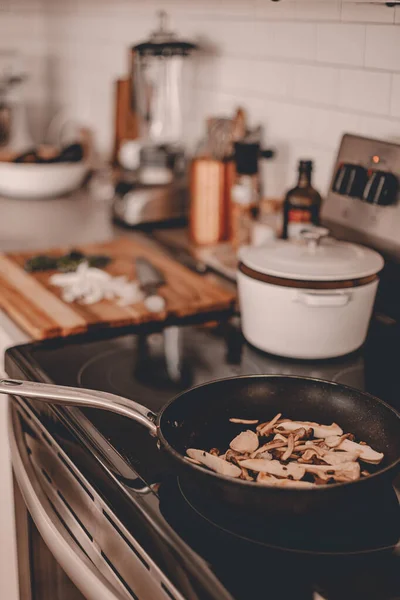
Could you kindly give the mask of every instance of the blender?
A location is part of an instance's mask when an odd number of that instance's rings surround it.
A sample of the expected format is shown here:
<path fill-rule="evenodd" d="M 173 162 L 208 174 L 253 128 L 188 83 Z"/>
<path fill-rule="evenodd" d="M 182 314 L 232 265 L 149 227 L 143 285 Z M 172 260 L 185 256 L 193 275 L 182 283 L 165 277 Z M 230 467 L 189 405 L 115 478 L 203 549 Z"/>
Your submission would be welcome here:
<path fill-rule="evenodd" d="M 168 29 L 166 12 L 159 11 L 159 27 L 147 40 L 132 47 L 132 99 L 139 123 L 139 138 L 129 142 L 130 155 L 136 158 L 134 163 L 117 186 L 114 204 L 114 216 L 116 220 L 128 226 L 157 225 L 174 225 L 186 220 L 188 209 L 187 166 L 183 138 L 183 104 L 185 72 L 189 56 L 196 47 L 193 43 L 180 39 Z"/>

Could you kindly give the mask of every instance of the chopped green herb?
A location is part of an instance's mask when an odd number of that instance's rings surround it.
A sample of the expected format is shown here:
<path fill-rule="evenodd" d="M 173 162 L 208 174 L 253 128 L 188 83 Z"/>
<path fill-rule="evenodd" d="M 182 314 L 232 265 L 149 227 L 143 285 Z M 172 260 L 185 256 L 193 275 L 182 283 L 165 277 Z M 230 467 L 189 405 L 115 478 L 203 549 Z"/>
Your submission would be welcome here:
<path fill-rule="evenodd" d="M 26 261 L 24 267 L 26 271 L 31 272 L 53 270 L 59 270 L 63 272 L 70 272 L 75 271 L 82 262 L 87 261 L 90 267 L 103 268 L 107 266 L 112 260 L 109 256 L 103 255 L 93 255 L 85 254 L 80 251 L 73 249 L 68 253 L 60 257 L 55 257 L 44 255 L 38 255 L 31 258 Z"/>

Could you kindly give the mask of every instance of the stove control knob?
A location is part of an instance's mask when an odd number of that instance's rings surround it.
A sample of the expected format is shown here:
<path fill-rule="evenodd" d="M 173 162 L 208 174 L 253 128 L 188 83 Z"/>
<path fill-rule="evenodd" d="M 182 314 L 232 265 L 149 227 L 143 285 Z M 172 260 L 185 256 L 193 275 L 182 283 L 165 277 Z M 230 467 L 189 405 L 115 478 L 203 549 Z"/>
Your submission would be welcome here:
<path fill-rule="evenodd" d="M 338 194 L 352 197 L 361 198 L 368 179 L 367 170 L 360 165 L 348 163 L 340 163 L 337 168 L 336 174 L 333 181 L 332 190 Z"/>
<path fill-rule="evenodd" d="M 363 193 L 362 199 L 368 203 L 383 206 L 388 206 L 396 203 L 399 189 L 399 181 L 395 174 L 377 170 L 372 170 L 368 172 L 369 177 Z"/>

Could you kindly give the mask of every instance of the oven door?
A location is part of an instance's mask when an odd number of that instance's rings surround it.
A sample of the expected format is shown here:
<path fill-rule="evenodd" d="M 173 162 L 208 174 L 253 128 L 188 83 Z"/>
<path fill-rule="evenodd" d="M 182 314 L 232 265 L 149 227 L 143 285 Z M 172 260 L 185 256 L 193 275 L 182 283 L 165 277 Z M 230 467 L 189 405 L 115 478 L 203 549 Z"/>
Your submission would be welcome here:
<path fill-rule="evenodd" d="M 53 494 L 50 499 L 44 491 L 30 457 L 32 451 L 27 440 L 27 435 L 23 430 L 21 419 L 14 403 L 10 400 L 9 409 L 9 437 L 13 470 L 15 475 L 17 540 L 18 548 L 21 597 L 31 600 L 71 600 L 125 600 L 131 596 L 124 591 L 116 577 L 114 582 L 104 576 L 88 556 L 79 540 L 79 533 L 71 530 L 71 520 L 60 494 Z M 42 469 L 43 476 L 47 477 L 44 469 Z"/>

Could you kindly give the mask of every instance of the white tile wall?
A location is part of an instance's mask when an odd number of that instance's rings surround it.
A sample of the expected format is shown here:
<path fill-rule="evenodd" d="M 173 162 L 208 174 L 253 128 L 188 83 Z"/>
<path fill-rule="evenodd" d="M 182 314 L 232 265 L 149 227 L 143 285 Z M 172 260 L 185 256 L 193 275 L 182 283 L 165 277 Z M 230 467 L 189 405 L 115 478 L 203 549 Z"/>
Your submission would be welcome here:
<path fill-rule="evenodd" d="M 326 189 L 334 156 L 342 133 L 346 131 L 377 137 L 400 139 L 400 8 L 338 0 L 185 0 L 44 0 L 47 27 L 43 41 L 39 21 L 28 33 L 29 25 L 25 21 L 26 40 L 42 52 L 46 47 L 51 58 L 46 80 L 51 82 L 52 101 L 63 105 L 69 114 L 95 127 L 98 144 L 105 152 L 111 148 L 113 121 L 112 82 L 127 70 L 127 46 L 148 35 L 154 27 L 156 10 L 162 8 L 169 11 L 174 27 L 183 35 L 198 40 L 207 50 L 194 60 L 194 87 L 187 124 L 192 141 L 202 134 L 204 118 L 208 115 L 229 113 L 240 103 L 247 107 L 253 123 L 261 122 L 265 128 L 267 143 L 275 145 L 279 153 L 275 162 L 265 166 L 267 192 L 276 195 L 293 182 L 296 159 L 307 154 L 316 161 L 316 180 L 322 189 Z M 6 0 L 17 5 L 16 13 L 26 10 L 31 0 Z"/>
<path fill-rule="evenodd" d="M 46 117 L 47 85 L 47 59 L 48 53 L 47 40 L 47 26 L 44 11 L 44 6 L 41 0 L 0 0 L 0 53 L 5 50 L 11 50 L 19 52 L 21 56 L 20 62 L 28 76 L 25 88 L 28 110 L 31 117 L 31 134 L 38 140 L 42 137 L 45 125 Z"/>
<path fill-rule="evenodd" d="M 336 23 L 334 24 L 322 24 L 318 25 L 317 61 L 327 63 L 362 66 L 364 55 L 365 25 Z"/>
<path fill-rule="evenodd" d="M 394 116 L 400 118 L 400 74 L 393 74 L 392 79 L 391 103 L 391 108 L 390 113 Z"/>
<path fill-rule="evenodd" d="M 340 72 L 339 89 L 339 97 L 338 102 L 339 106 L 357 111 L 375 114 L 387 115 L 389 110 L 391 83 L 391 74 L 386 72 L 359 70 L 343 70 Z"/>

